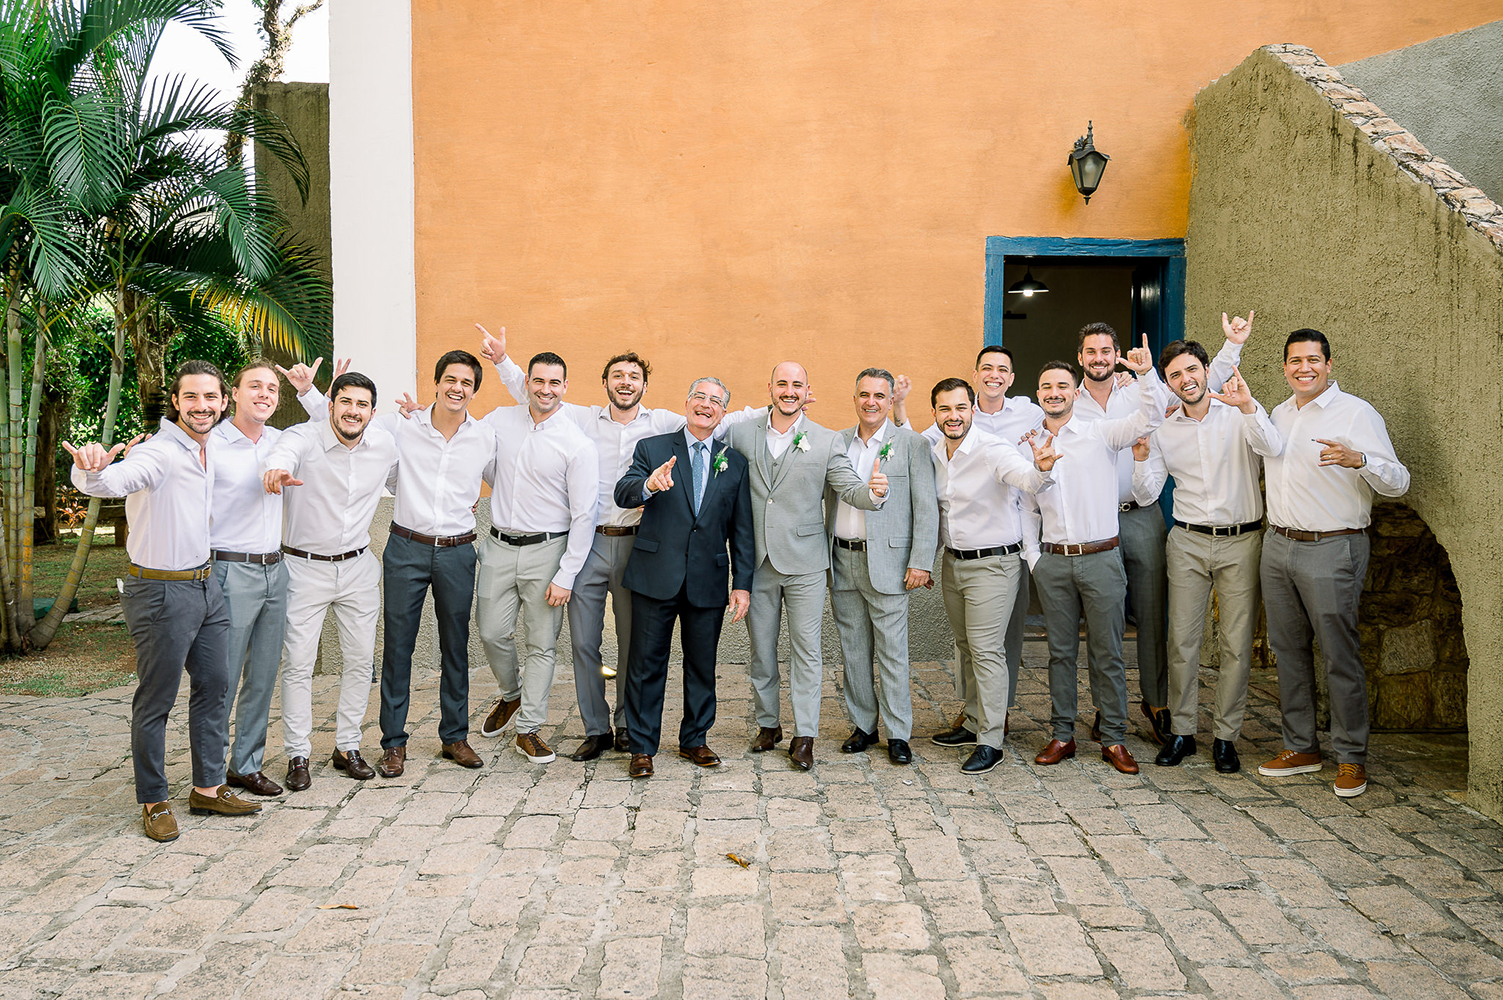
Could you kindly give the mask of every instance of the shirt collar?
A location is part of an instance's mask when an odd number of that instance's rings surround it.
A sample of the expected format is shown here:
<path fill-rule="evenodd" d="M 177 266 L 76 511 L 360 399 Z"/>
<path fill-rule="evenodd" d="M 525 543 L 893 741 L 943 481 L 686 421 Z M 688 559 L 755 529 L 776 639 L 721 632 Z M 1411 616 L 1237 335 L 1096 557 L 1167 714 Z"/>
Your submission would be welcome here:
<path fill-rule="evenodd" d="M 791 435 L 796 435 L 802 428 L 806 416 L 802 412 L 790 427 L 788 431 L 782 432 L 776 431 L 771 422 L 771 408 L 769 408 L 769 413 L 767 427 L 767 432 L 771 435 L 781 437 L 787 437 Z"/>
<path fill-rule="evenodd" d="M 688 449 L 692 457 L 694 446 L 702 444 L 708 449 L 713 450 L 714 442 L 713 437 L 702 442 L 693 435 L 686 426 L 682 432 Z"/>
<path fill-rule="evenodd" d="M 1310 405 L 1315 405 L 1323 409 L 1333 402 L 1342 394 L 1336 381 L 1333 380 L 1328 383 L 1328 388 L 1317 397 L 1310 401 Z"/>
<path fill-rule="evenodd" d="M 615 423 L 612 414 L 613 410 L 612 405 L 608 404 L 604 406 L 598 406 L 594 408 L 598 419 Z M 651 419 L 652 412 L 646 407 L 639 404 L 636 415 L 627 424 L 634 423 L 644 419 Z"/>
<path fill-rule="evenodd" d="M 955 455 L 965 454 L 969 455 L 972 449 L 972 443 L 982 432 L 978 431 L 973 423 L 971 428 L 956 449 Z M 933 445 L 933 453 L 944 462 L 952 462 L 954 457 L 947 453 L 947 439 L 941 432 L 941 439 Z"/>
<path fill-rule="evenodd" d="M 880 443 L 885 441 L 890 423 L 884 420 L 870 440 L 863 446 L 868 447 L 874 442 Z M 860 428 L 858 423 L 852 437 L 852 442 L 861 444 L 859 433 Z"/>
<path fill-rule="evenodd" d="M 336 447 L 345 448 L 345 444 L 341 437 L 334 431 L 329 419 L 327 418 L 320 421 L 320 438 L 324 451 L 329 451 Z M 369 432 L 371 428 L 369 422 L 360 440 L 352 450 L 369 447 Z"/>
<path fill-rule="evenodd" d="M 160 419 L 159 428 L 159 434 L 176 443 L 187 450 L 196 454 L 200 447 L 199 443 L 187 434 L 176 421 L 170 420 L 165 416 Z"/>
<path fill-rule="evenodd" d="M 408 416 L 413 419 L 433 431 L 433 424 L 432 420 L 433 412 L 437 404 L 434 402 L 428 406 L 413 412 Z M 457 432 L 462 432 L 468 425 L 476 422 L 470 412 L 466 409 Z"/>

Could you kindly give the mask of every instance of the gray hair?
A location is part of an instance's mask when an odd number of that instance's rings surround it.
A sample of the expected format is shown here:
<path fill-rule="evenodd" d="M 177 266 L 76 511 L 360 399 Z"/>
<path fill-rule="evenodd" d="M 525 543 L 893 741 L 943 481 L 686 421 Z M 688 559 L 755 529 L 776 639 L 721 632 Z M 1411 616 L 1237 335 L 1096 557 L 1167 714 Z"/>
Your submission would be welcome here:
<path fill-rule="evenodd" d="M 895 379 L 893 375 L 885 369 L 872 367 L 865 369 L 857 376 L 856 383 L 858 387 L 861 380 L 867 378 L 877 378 L 884 379 L 889 385 L 889 389 L 890 393 L 895 393 Z"/>
<path fill-rule="evenodd" d="M 731 395 L 729 390 L 724 383 L 717 378 L 708 376 L 695 379 L 691 384 L 688 391 L 688 395 L 692 395 L 696 390 L 697 386 L 702 383 L 712 383 L 719 387 L 723 395 L 722 408 L 728 408 Z"/>

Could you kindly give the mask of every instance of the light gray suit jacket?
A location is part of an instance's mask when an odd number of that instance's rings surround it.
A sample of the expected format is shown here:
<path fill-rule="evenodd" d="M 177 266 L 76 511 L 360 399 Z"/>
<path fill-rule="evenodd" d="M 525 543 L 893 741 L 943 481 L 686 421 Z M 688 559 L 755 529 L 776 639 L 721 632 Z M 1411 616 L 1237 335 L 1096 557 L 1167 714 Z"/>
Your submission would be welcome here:
<path fill-rule="evenodd" d="M 930 446 L 920 435 L 908 429 L 889 426 L 885 439 L 893 448 L 881 465 L 889 480 L 889 490 L 881 510 L 866 513 L 867 563 L 871 586 L 879 593 L 893 595 L 906 593 L 905 575 L 908 568 L 932 572 L 939 536 L 939 516 L 934 466 Z M 833 490 L 827 490 L 825 501 L 826 528 L 833 544 L 838 499 Z M 843 449 L 848 451 L 858 429 L 852 426 L 838 435 Z"/>
<path fill-rule="evenodd" d="M 830 544 L 821 507 L 827 485 L 841 500 L 864 510 L 877 510 L 867 485 L 856 474 L 845 453 L 844 437 L 805 418 L 800 425 L 807 451 L 790 444 L 777 473 L 766 443 L 769 413 L 730 427 L 725 439 L 749 461 L 755 537 L 755 557 L 758 568 L 766 559 L 780 574 L 795 575 L 826 571 L 830 565 Z"/>

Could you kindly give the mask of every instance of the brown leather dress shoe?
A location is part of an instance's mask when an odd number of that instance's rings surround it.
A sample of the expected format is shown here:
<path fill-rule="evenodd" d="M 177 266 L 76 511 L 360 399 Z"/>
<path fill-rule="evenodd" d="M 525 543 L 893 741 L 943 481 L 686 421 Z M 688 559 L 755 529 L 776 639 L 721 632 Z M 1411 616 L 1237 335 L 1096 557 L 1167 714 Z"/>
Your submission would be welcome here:
<path fill-rule="evenodd" d="M 780 726 L 773 728 L 761 727 L 758 734 L 750 748 L 752 752 L 759 753 L 770 751 L 783 739 L 783 732 Z"/>
<path fill-rule="evenodd" d="M 600 756 L 607 750 L 612 748 L 614 740 L 611 732 L 609 730 L 604 734 L 589 736 L 581 743 L 574 753 L 570 755 L 570 759 L 577 762 L 583 762 L 593 760 Z"/>
<path fill-rule="evenodd" d="M 1125 774 L 1139 774 L 1139 766 L 1123 744 L 1115 744 L 1102 749 L 1101 754 L 1104 761 L 1110 764 L 1118 771 Z"/>
<path fill-rule="evenodd" d="M 310 787 L 311 783 L 307 757 L 300 757 L 289 758 L 287 774 L 284 780 L 288 790 L 294 792 L 305 790 Z"/>
<path fill-rule="evenodd" d="M 628 753 L 630 749 L 629 744 L 629 735 L 625 729 L 622 728 L 615 731 L 614 740 L 614 750 L 617 752 Z"/>
<path fill-rule="evenodd" d="M 1062 741 L 1054 739 L 1035 756 L 1035 763 L 1042 765 L 1052 765 L 1057 764 L 1066 759 L 1075 757 L 1077 749 L 1076 743 L 1073 739 L 1068 741 Z"/>
<path fill-rule="evenodd" d="M 242 799 L 235 795 L 227 785 L 221 785 L 214 797 L 203 795 L 195 789 L 190 792 L 189 799 L 190 812 L 195 815 L 215 814 L 233 816 L 243 816 L 258 813 L 262 810 L 261 804 Z"/>
<path fill-rule="evenodd" d="M 144 831 L 149 838 L 159 842 L 169 842 L 177 839 L 180 832 L 169 802 L 163 802 L 152 805 L 143 805 L 143 821 Z"/>
<path fill-rule="evenodd" d="M 642 754 L 631 754 L 629 766 L 629 776 L 634 779 L 651 777 L 654 773 L 652 755 Z"/>
<path fill-rule="evenodd" d="M 483 767 L 485 762 L 475 753 L 466 740 L 461 740 L 454 743 L 442 745 L 441 756 L 453 760 L 461 766 L 474 769 Z"/>
<path fill-rule="evenodd" d="M 693 748 L 679 747 L 678 755 L 701 767 L 715 767 L 722 763 L 721 759 L 704 744 Z"/>
<path fill-rule="evenodd" d="M 813 759 L 812 749 L 814 741 L 812 737 L 795 737 L 790 741 L 789 754 L 792 762 L 798 767 L 806 771 L 812 769 Z"/>
<path fill-rule="evenodd" d="M 505 727 L 520 707 L 520 698 L 512 700 L 499 699 L 488 715 L 481 728 L 481 736 L 488 738 L 494 738 L 500 736 Z"/>
<path fill-rule="evenodd" d="M 1145 700 L 1140 703 L 1140 708 L 1143 714 L 1150 724 L 1151 730 L 1150 741 L 1158 746 L 1163 746 L 1173 734 L 1170 714 L 1168 708 L 1159 708 L 1152 706 Z"/>
<path fill-rule="evenodd" d="M 386 749 L 378 766 L 378 772 L 382 777 L 393 778 L 401 776 L 405 769 L 405 756 L 406 748 L 404 744 Z"/>
<path fill-rule="evenodd" d="M 332 756 L 332 764 L 338 770 L 344 771 L 352 778 L 359 780 L 369 780 L 375 777 L 376 773 L 372 767 L 364 761 L 358 748 L 347 751 L 335 750 Z"/>
<path fill-rule="evenodd" d="M 278 796 L 283 794 L 284 789 L 266 776 L 263 772 L 259 770 L 245 775 L 238 775 L 232 772 L 227 772 L 226 783 L 234 787 L 242 788 L 254 794 L 264 796 Z"/>

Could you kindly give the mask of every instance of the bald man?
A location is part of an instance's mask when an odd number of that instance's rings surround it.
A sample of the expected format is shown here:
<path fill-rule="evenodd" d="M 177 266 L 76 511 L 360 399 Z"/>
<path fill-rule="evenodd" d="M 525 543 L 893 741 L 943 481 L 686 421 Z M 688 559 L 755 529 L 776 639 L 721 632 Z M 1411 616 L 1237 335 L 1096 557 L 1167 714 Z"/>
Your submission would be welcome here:
<path fill-rule="evenodd" d="M 755 567 L 749 619 L 752 659 L 749 670 L 759 730 L 751 751 L 769 752 L 784 738 L 780 724 L 778 646 L 780 619 L 786 606 L 792 650 L 788 682 L 796 732 L 788 750 L 794 766 L 806 770 L 813 766 L 813 741 L 818 733 L 822 679 L 821 630 L 831 546 L 825 527 L 822 502 L 827 486 L 840 501 L 862 510 L 879 510 L 888 490 L 883 460 L 878 459 L 867 482 L 858 476 L 848 458 L 843 436 L 808 420 L 802 412 L 810 397 L 806 370 L 796 362 L 783 362 L 774 368 L 769 385 L 771 405 L 764 414 L 730 428 L 725 439 L 749 461 L 755 547 Z"/>

